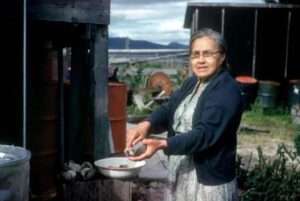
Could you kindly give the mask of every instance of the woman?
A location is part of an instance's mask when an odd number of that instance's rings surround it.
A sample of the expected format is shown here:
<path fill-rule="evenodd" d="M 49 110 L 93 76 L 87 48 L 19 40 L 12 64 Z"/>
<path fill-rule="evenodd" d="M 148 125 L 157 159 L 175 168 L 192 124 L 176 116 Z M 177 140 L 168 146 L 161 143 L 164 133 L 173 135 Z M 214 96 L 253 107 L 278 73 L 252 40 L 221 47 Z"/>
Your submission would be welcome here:
<path fill-rule="evenodd" d="M 179 90 L 173 93 L 168 103 L 163 105 L 151 114 L 149 118 L 145 121 L 140 123 L 135 127 L 127 131 L 127 141 L 126 150 L 141 140 L 147 146 L 146 151 L 142 154 L 138 156 L 129 158 L 132 160 L 141 160 L 151 157 L 158 149 L 163 149 L 165 153 L 169 155 L 169 170 L 170 192 L 168 193 L 167 200 L 178 201 L 233 201 L 237 200 L 237 193 L 235 177 L 236 133 L 240 122 L 242 111 L 242 106 L 240 92 L 239 88 L 235 81 L 230 75 L 225 68 L 226 48 L 225 42 L 220 34 L 210 29 L 203 29 L 193 34 L 191 39 L 190 52 L 190 62 L 193 75 L 185 81 Z M 168 139 L 150 139 L 146 138 L 151 129 L 159 128 L 163 127 L 168 131 Z"/>

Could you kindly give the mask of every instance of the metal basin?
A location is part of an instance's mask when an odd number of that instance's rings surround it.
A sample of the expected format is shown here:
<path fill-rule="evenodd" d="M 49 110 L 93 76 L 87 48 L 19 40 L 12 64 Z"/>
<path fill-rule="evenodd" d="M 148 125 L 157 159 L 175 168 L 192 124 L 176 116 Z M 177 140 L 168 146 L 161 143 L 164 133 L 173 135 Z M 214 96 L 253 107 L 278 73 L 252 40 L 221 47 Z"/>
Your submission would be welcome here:
<path fill-rule="evenodd" d="M 110 158 L 106 158 L 95 161 L 94 163 L 100 173 L 106 176 L 111 178 L 122 179 L 127 179 L 137 177 L 142 167 L 145 166 L 146 162 L 144 160 L 140 161 L 132 161 L 130 160 L 126 157 L 108 157 Z"/>

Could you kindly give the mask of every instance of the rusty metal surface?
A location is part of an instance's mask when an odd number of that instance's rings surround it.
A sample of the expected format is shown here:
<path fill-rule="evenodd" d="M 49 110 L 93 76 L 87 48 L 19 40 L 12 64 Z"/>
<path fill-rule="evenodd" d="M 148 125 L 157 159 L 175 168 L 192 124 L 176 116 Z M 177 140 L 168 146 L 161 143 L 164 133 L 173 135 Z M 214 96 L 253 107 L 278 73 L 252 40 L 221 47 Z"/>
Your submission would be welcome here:
<path fill-rule="evenodd" d="M 56 182 L 56 176 L 58 171 L 57 162 L 58 157 L 57 134 L 57 115 L 56 111 L 57 107 L 57 103 L 58 87 L 56 70 L 57 68 L 57 57 L 56 52 L 53 48 L 51 41 L 44 41 L 44 43 L 39 45 L 31 56 L 32 58 L 41 57 L 39 61 L 36 60 L 35 63 L 31 63 L 29 71 L 32 79 L 29 95 L 28 138 L 28 147 L 32 154 L 30 174 L 31 176 L 31 196 L 33 200 L 48 200 L 55 197 L 57 193 Z M 38 54 L 38 52 L 43 52 L 43 54 Z"/>
<path fill-rule="evenodd" d="M 116 152 L 121 152 L 125 149 L 126 135 L 126 119 L 127 115 L 126 111 L 127 101 L 127 88 L 125 84 L 121 83 L 109 83 L 108 86 L 108 111 L 112 134 L 113 138 L 114 146 Z"/>
<path fill-rule="evenodd" d="M 28 10 L 30 19 L 36 20 L 40 20 L 61 22 L 80 23 L 103 24 L 109 24 L 110 10 L 110 0 L 52 0 L 54 1 L 48 0 L 33 0 L 29 1 L 29 5 Z"/>

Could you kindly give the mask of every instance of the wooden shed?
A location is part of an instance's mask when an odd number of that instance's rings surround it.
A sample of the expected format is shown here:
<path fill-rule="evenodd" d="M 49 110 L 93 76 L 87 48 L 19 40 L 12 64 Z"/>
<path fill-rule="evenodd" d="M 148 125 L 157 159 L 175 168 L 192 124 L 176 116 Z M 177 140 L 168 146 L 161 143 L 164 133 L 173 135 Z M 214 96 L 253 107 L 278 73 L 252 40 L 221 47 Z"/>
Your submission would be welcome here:
<path fill-rule="evenodd" d="M 300 32 L 298 28 L 300 20 L 300 6 L 291 4 L 269 3 L 252 4 L 240 3 L 189 3 L 187 7 L 184 26 L 191 29 L 191 33 L 205 27 L 212 28 L 222 33 L 227 41 L 228 45 L 228 62 L 235 75 L 247 75 L 252 76 L 259 80 L 273 80 L 278 81 L 296 79 L 300 79 L 300 62 L 299 58 L 300 38 L 299 39 Z"/>
<path fill-rule="evenodd" d="M 1 36 L 1 42 L 5 51 L 2 63 L 3 72 L 1 81 L 1 91 L 4 96 L 4 103 L 0 107 L 5 120 L 1 122 L 1 144 L 13 144 L 25 147 L 32 152 L 31 165 L 31 200 L 56 200 L 58 194 L 57 177 L 62 169 L 64 161 L 73 160 L 77 162 L 90 161 L 104 157 L 110 154 L 109 140 L 108 95 L 108 27 L 110 19 L 110 0 L 27 0 L 22 1 L 6 1 L 1 8 L 1 20 L 3 28 Z"/>

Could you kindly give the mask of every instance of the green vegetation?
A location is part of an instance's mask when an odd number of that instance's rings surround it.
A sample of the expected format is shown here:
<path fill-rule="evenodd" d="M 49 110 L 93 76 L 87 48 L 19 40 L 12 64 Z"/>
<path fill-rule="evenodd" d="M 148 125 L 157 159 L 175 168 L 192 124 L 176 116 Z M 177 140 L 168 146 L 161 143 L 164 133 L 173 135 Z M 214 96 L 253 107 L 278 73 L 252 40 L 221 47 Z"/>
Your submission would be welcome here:
<path fill-rule="evenodd" d="M 297 126 L 295 133 L 294 140 L 296 150 L 299 156 L 300 156 L 300 126 Z"/>
<path fill-rule="evenodd" d="M 140 63 L 139 65 L 138 63 L 138 68 L 156 68 L 160 69 L 163 68 L 162 64 L 158 63 Z"/>
<path fill-rule="evenodd" d="M 299 171 L 300 163 L 298 156 L 293 152 L 288 150 L 285 145 L 282 144 L 278 146 L 277 154 L 274 159 L 270 159 L 264 156 L 261 148 L 259 146 L 257 150 L 258 154 L 258 163 L 253 169 L 249 170 L 241 168 L 241 159 L 239 158 L 237 165 L 238 183 L 239 187 L 242 191 L 240 196 L 242 201 L 296 201 L 300 200 L 300 169 Z"/>
<path fill-rule="evenodd" d="M 119 71 L 117 76 L 120 81 L 126 84 L 131 92 L 129 96 L 130 102 L 129 100 L 130 104 L 127 108 L 127 113 L 129 118 L 129 116 L 131 117 L 127 120 L 140 117 L 141 118 L 146 116 L 152 112 L 159 104 L 156 102 L 152 104 L 150 109 L 138 107 L 138 106 L 134 97 L 135 95 L 139 95 L 140 97 L 139 105 L 141 105 L 149 103 L 159 91 L 152 89 L 147 89 L 147 82 L 149 75 L 146 70 L 150 68 L 155 70 L 155 68 L 159 69 L 163 68 L 161 63 L 138 63 L 130 65 L 122 66 L 118 66 Z M 173 90 L 177 89 L 182 82 L 186 77 L 187 74 L 186 69 L 182 69 L 177 71 L 179 72 L 175 75 L 169 76 L 173 82 Z"/>
<path fill-rule="evenodd" d="M 249 156 L 251 161 L 250 160 L 247 169 L 244 164 L 243 165 L 241 156 L 238 157 L 237 166 L 238 183 L 242 193 L 240 195 L 241 201 L 296 201 L 300 200 L 300 161 L 299 157 L 300 143 L 300 126 L 293 123 L 290 113 L 286 108 L 281 107 L 269 109 L 262 108 L 258 104 L 254 104 L 251 110 L 243 113 L 241 124 L 241 128 L 248 128 L 239 130 L 239 143 L 240 147 L 257 147 L 258 158 L 252 157 L 254 152 Z M 277 151 L 274 155 L 269 153 L 274 151 L 274 145 L 278 146 Z M 292 149 L 294 144 L 296 149 Z M 263 155 L 263 151 L 268 155 Z"/>
<path fill-rule="evenodd" d="M 292 123 L 289 111 L 287 109 L 280 107 L 269 109 L 265 109 L 261 107 L 257 104 L 253 104 L 252 107 L 250 111 L 245 111 L 243 117 L 243 121 L 245 121 L 250 124 L 255 124 L 258 126 L 271 127 L 275 126 L 282 127 L 287 127 L 285 126 L 291 127 Z"/>
<path fill-rule="evenodd" d="M 146 85 L 147 77 L 144 73 L 144 68 L 128 67 L 121 67 L 119 71 L 118 78 L 119 78 L 121 82 L 123 82 L 128 86 L 130 90 L 136 91 L 141 88 L 144 88 Z"/>
<path fill-rule="evenodd" d="M 257 128 L 258 132 L 241 131 L 239 138 L 241 138 L 240 143 L 246 142 L 251 143 L 263 144 L 265 142 L 270 141 L 270 139 L 277 139 L 285 141 L 289 141 L 291 142 L 295 133 L 296 128 L 292 121 L 291 117 L 287 109 L 281 107 L 265 110 L 267 109 L 261 108 L 258 104 L 254 104 L 251 110 L 243 113 L 241 124 L 242 126 L 245 125 L 252 127 Z M 268 132 L 259 132 L 259 130 L 264 130 Z"/>
<path fill-rule="evenodd" d="M 146 83 L 149 76 L 150 75 L 146 73 L 146 69 L 163 69 L 163 68 L 162 64 L 158 63 L 135 63 L 137 64 L 128 65 L 124 66 L 124 65 L 117 67 L 119 68 L 118 75 L 119 80 L 127 84 L 128 87 L 133 91 L 144 88 L 146 87 Z M 170 75 L 171 80 L 172 80 L 174 85 L 174 89 L 178 88 L 186 77 L 187 77 L 187 69 L 183 68 L 184 69 L 178 69 L 178 73 L 174 75 Z"/>

